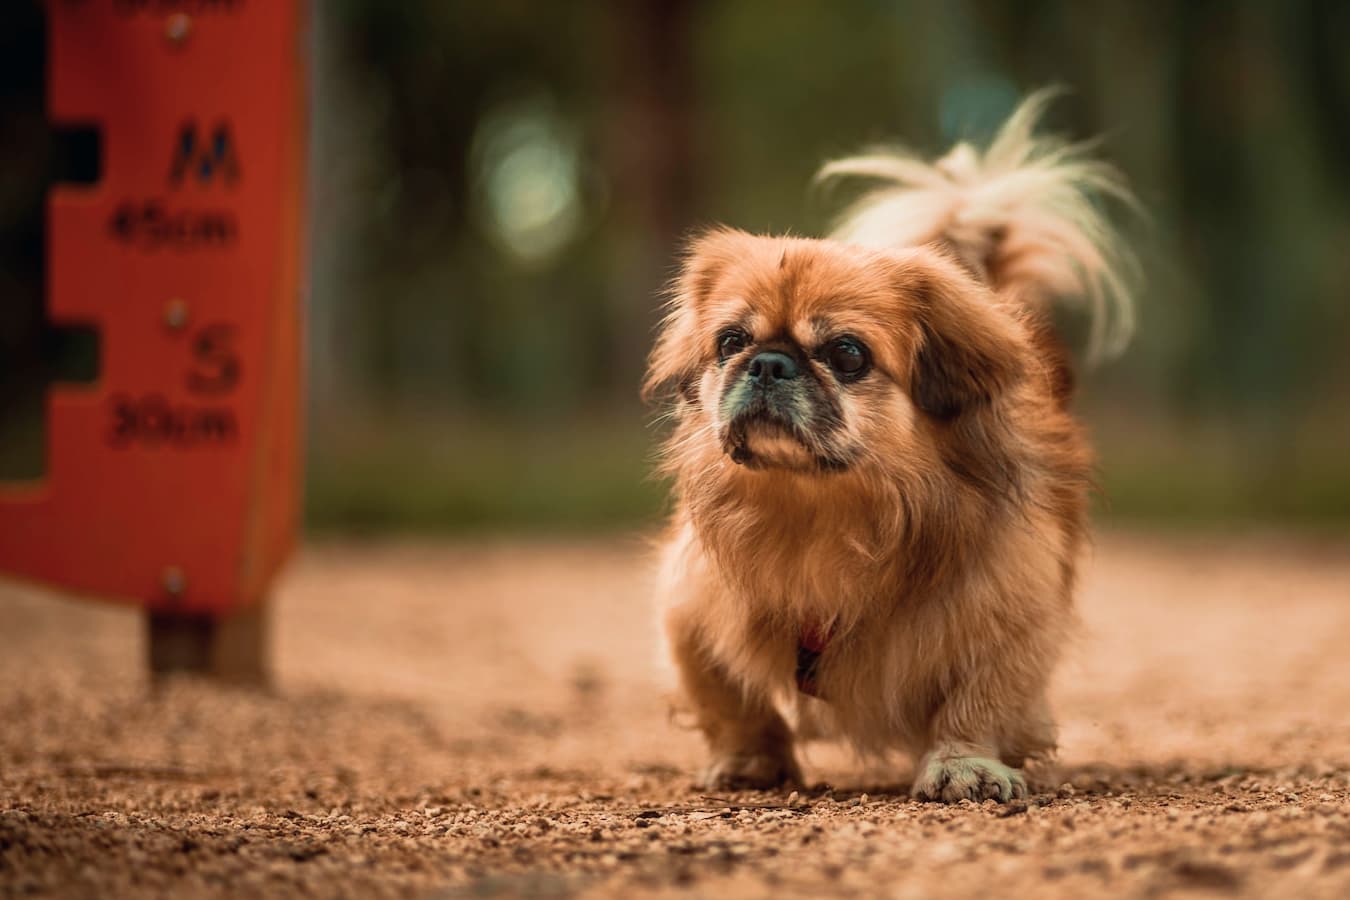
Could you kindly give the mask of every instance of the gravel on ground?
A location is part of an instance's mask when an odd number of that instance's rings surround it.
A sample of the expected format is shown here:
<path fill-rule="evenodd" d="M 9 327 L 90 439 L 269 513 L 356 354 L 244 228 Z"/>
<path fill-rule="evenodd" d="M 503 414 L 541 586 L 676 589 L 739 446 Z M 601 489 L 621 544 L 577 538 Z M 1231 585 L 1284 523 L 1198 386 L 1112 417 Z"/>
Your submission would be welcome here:
<path fill-rule="evenodd" d="M 1156 537 L 1103 535 L 1086 561 L 1081 603 L 1084 629 L 1056 683 L 1062 750 L 1058 765 L 1034 773 L 1038 790 L 1026 803 L 942 806 L 910 801 L 907 766 L 861 768 L 831 747 L 809 752 L 807 789 L 708 795 L 693 784 L 702 753 L 698 737 L 670 715 L 649 592 L 652 556 L 643 541 L 320 542 L 306 548 L 273 599 L 273 686 L 267 691 L 235 689 L 185 677 L 152 686 L 144 675 L 142 621 L 134 609 L 67 600 L 29 586 L 0 585 L 0 896 L 9 897 L 658 897 L 1281 896 L 1350 897 L 1350 542 L 1276 536 Z"/>

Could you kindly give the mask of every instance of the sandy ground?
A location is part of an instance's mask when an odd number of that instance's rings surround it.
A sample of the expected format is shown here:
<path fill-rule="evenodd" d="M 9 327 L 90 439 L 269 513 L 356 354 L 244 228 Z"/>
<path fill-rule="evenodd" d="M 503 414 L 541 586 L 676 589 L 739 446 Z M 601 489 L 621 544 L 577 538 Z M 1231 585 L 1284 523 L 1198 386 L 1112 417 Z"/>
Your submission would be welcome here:
<path fill-rule="evenodd" d="M 1081 595 L 1086 633 L 1057 683 L 1063 750 L 1059 770 L 1038 773 L 1043 788 L 1028 804 L 943 807 L 909 801 L 906 770 L 860 771 L 828 749 L 810 754 L 811 791 L 705 796 L 689 777 L 701 758 L 697 737 L 668 720 L 647 600 L 650 566 L 640 543 L 326 544 L 311 547 L 290 571 L 275 602 L 275 688 L 262 694 L 180 679 L 153 689 L 143 676 L 141 622 L 129 609 L 70 602 L 14 585 L 0 587 L 0 896 L 434 896 L 438 897 L 875 896 L 1350 896 L 1350 542 L 1271 538 L 1169 539 L 1112 535 L 1099 540 Z"/>

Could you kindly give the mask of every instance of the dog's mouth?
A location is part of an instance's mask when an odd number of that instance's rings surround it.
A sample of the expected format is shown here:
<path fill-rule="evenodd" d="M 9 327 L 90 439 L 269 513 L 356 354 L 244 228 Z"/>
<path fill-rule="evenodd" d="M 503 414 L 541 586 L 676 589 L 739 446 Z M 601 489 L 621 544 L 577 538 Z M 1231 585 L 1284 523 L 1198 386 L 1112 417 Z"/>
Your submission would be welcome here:
<path fill-rule="evenodd" d="M 847 468 L 845 463 L 819 451 L 815 443 L 797 425 L 772 411 L 763 407 L 739 414 L 729 423 L 724 440 L 724 450 L 733 462 L 753 470 L 776 469 L 819 472 L 836 472 Z"/>

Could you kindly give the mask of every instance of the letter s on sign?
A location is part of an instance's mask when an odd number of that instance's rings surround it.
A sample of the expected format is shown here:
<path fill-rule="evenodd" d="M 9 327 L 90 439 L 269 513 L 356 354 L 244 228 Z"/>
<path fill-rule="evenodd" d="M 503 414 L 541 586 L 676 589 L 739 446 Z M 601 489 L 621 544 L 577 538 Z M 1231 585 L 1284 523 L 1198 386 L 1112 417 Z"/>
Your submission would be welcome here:
<path fill-rule="evenodd" d="M 192 348 L 194 363 L 187 376 L 187 388 L 196 394 L 217 395 L 228 393 L 237 385 L 240 377 L 240 362 L 233 348 L 236 327 L 230 324 L 216 323 L 203 328 L 194 337 Z"/>

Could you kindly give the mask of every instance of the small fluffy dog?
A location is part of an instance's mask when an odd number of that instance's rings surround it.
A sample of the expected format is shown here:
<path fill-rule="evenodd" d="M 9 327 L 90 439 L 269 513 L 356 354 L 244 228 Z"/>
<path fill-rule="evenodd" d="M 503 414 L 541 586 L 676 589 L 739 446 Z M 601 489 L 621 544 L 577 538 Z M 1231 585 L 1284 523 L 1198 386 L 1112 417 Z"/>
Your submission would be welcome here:
<path fill-rule="evenodd" d="M 1130 199 L 1114 172 L 1078 147 L 1034 133 L 1046 94 L 1024 102 L 984 153 L 963 143 L 932 165 L 908 155 L 867 155 L 828 164 L 822 178 L 859 177 L 875 181 L 828 239 L 760 236 L 720 227 L 693 240 L 676 282 L 648 372 L 646 391 L 672 397 L 674 426 L 664 464 L 674 479 L 677 507 L 664 550 L 659 597 L 682 694 L 711 748 L 707 786 L 771 786 L 801 779 L 793 743 L 815 737 L 843 737 L 865 755 L 905 751 L 916 757 L 913 796 L 933 800 L 1006 800 L 1026 794 L 1022 763 L 1053 751 L 1057 734 L 1046 699 L 1049 675 L 1071 630 L 1076 559 L 1085 537 L 1093 456 L 1069 409 L 1073 381 L 1068 355 L 1049 320 L 1052 301 L 1076 298 L 1092 306 L 1094 348 L 1118 349 L 1132 325 L 1121 275 L 1127 260 L 1096 199 Z"/>

